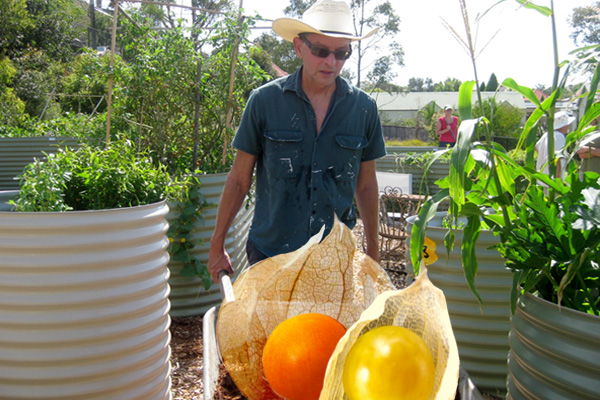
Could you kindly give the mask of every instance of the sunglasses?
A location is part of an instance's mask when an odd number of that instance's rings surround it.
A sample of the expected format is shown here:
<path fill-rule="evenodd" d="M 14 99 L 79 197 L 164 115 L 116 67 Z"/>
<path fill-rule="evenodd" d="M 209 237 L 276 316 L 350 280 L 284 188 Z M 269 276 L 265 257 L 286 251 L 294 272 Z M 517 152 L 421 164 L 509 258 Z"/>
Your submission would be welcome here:
<path fill-rule="evenodd" d="M 347 60 L 352 55 L 352 50 L 350 44 L 348 50 L 343 50 L 331 51 L 327 49 L 320 47 L 312 45 L 306 38 L 301 36 L 302 41 L 304 42 L 311 51 L 312 55 L 322 58 L 327 58 L 331 54 L 333 54 L 335 59 L 340 61 Z"/>

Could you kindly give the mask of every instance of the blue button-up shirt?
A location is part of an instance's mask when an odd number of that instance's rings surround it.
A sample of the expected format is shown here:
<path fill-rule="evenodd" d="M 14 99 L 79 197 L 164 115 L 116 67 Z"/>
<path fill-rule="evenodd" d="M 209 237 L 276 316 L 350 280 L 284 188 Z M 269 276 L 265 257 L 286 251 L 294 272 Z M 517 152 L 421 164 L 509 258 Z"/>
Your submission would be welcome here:
<path fill-rule="evenodd" d="M 294 251 L 303 245 L 325 225 L 327 235 L 334 221 L 334 212 L 348 227 L 353 228 L 356 221 L 356 213 L 353 203 L 360 163 L 385 156 L 385 146 L 375 100 L 340 77 L 336 81 L 336 89 L 319 133 L 317 134 L 315 111 L 301 87 L 301 69 L 293 74 L 273 81 L 253 91 L 246 105 L 239 128 L 233 142 L 234 147 L 257 157 L 255 213 L 249 235 L 255 247 L 269 257 L 279 254 Z"/>

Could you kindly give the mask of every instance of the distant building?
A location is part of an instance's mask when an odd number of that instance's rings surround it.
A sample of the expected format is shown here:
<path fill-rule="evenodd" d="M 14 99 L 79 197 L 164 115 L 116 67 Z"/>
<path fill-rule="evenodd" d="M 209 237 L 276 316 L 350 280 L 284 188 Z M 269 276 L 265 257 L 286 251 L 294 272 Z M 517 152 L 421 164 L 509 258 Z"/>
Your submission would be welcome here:
<path fill-rule="evenodd" d="M 458 92 L 420 92 L 392 93 L 378 92 L 370 94 L 376 101 L 381 118 L 386 121 L 395 121 L 408 119 L 416 117 L 419 110 L 433 102 L 438 111 L 448 104 L 458 111 Z M 502 92 L 482 92 L 482 98 L 485 99 L 495 96 L 498 103 L 505 102 L 520 109 L 525 110 L 525 102 L 522 95 L 516 92 L 506 91 Z M 472 100 L 473 104 L 477 99 L 477 95 L 474 91 Z"/>

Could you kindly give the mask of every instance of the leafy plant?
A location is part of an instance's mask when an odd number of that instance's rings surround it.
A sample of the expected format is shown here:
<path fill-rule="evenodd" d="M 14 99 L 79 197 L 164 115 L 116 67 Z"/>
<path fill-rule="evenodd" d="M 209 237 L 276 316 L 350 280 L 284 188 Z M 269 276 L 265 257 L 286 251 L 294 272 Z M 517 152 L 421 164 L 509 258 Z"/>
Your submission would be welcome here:
<path fill-rule="evenodd" d="M 231 145 L 232 129 L 227 130 L 227 118 L 231 118 L 234 127 L 239 120 L 246 98 L 252 88 L 257 87 L 268 75 L 258 67 L 247 52 L 241 52 L 237 58 L 236 71 L 231 102 L 228 96 L 234 45 L 237 37 L 241 47 L 248 47 L 249 26 L 253 21 L 246 21 L 240 26 L 233 16 L 229 15 L 213 27 L 212 33 L 206 42 L 213 50 L 209 57 L 198 50 L 201 43 L 196 43 L 181 24 L 166 31 L 156 33 L 149 22 L 139 15 L 133 14 L 135 22 L 123 21 L 123 31 L 121 39 L 124 46 L 124 59 L 128 62 L 115 69 L 115 114 L 117 120 L 125 120 L 137 128 L 132 139 L 143 148 L 149 149 L 153 156 L 168 166 L 170 172 L 180 174 L 187 170 L 199 169 L 208 173 L 228 171 L 233 159 Z M 196 111 L 198 115 L 198 126 L 194 126 Z M 194 166 L 194 152 L 197 156 Z"/>
<path fill-rule="evenodd" d="M 520 133 L 520 129 L 525 112 L 524 111 L 505 102 L 498 103 L 494 97 L 483 100 L 482 106 L 476 105 L 473 108 L 473 112 L 474 116 L 485 116 L 490 122 L 490 129 L 493 136 L 518 137 Z"/>
<path fill-rule="evenodd" d="M 598 174 L 588 172 L 581 181 L 575 164 L 570 162 L 567 176 L 563 179 L 557 177 L 553 138 L 549 140 L 550 176 L 536 171 L 534 161 L 535 128 L 544 115 L 547 119 L 548 131 L 553 132 L 554 117 L 556 102 L 561 96 L 569 72 L 568 68 L 559 81 L 561 67 L 557 61 L 552 95 L 542 102 L 538 101 L 531 89 L 520 86 L 511 78 L 504 80 L 503 85 L 522 94 L 538 107 L 527 121 L 521 133 L 518 148 L 526 151 L 525 164 L 520 166 L 501 145 L 492 142 L 489 121 L 484 118 L 472 119 L 471 96 L 477 81 L 465 82 L 459 91 L 459 106 L 462 122 L 459 128 L 458 142 L 451 155 L 449 176 L 439 184 L 443 189 L 424 204 L 414 225 L 411 238 L 411 261 L 418 271 L 428 221 L 432 219 L 441 201 L 450 198 L 450 229 L 446 238 L 447 248 L 453 247 L 455 228 L 460 218 L 466 219 L 463 234 L 462 254 L 464 271 L 467 283 L 481 303 L 475 282 L 478 267 L 475 248 L 481 230 L 489 227 L 500 237 L 500 243 L 497 247 L 506 260 L 506 264 L 514 273 L 511 301 L 514 313 L 517 298 L 524 292 L 534 293 L 543 298 L 585 312 L 599 315 L 600 276 L 600 219 Z M 600 65 L 597 59 L 588 58 L 585 62 L 593 64 L 595 73 L 591 79 L 576 129 L 567 136 L 565 150 L 567 163 L 571 160 L 577 149 L 600 136 L 589 123 L 600 116 L 600 104 L 594 101 L 600 77 Z M 553 10 L 527 2 L 524 6 L 551 16 Z M 481 133 L 486 137 L 484 142 L 477 141 Z M 547 189 L 537 186 L 538 181 L 544 183 Z"/>
<path fill-rule="evenodd" d="M 26 168 L 21 180 L 21 188 L 18 199 L 14 202 L 17 211 L 51 211 L 96 210 L 144 205 L 163 200 L 172 192 L 176 192 L 178 188 L 172 187 L 170 179 L 165 167 L 156 163 L 146 155 L 138 155 L 130 141 L 115 141 L 106 149 L 97 148 L 84 144 L 75 151 L 69 149 L 61 150 L 57 153 L 48 155 L 46 161 L 36 160 Z"/>
<path fill-rule="evenodd" d="M 451 151 L 445 151 L 442 153 L 438 153 L 431 151 L 429 152 L 408 152 L 404 153 L 397 158 L 396 161 L 399 166 L 408 165 L 412 165 L 420 167 L 430 166 L 435 161 L 448 164 L 450 160 Z"/>
<path fill-rule="evenodd" d="M 171 202 L 170 207 L 178 213 L 178 217 L 171 221 L 168 233 L 169 239 L 171 243 L 169 250 L 172 260 L 183 263 L 180 271 L 180 275 L 188 277 L 198 277 L 203 283 L 204 289 L 209 289 L 213 282 L 206 265 L 202 263 L 193 253 L 193 249 L 204 242 L 200 239 L 195 239 L 193 235 L 194 227 L 197 223 L 203 223 L 203 219 L 202 212 L 211 206 L 202 195 L 200 192 L 201 183 L 197 176 L 193 175 L 186 178 L 183 187 L 178 196 Z"/>

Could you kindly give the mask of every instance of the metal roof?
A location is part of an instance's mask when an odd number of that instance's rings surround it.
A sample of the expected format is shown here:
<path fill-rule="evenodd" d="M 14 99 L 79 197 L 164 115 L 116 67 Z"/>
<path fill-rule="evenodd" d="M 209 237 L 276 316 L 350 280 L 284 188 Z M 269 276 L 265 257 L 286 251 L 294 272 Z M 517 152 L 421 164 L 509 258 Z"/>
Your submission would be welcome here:
<path fill-rule="evenodd" d="M 433 102 L 440 108 L 449 103 L 454 109 L 458 110 L 458 92 L 418 92 L 396 93 L 377 92 L 370 95 L 376 100 L 379 111 L 411 110 L 416 111 Z M 525 104 L 523 96 L 516 92 L 482 92 L 482 98 L 485 99 L 492 97 L 496 97 L 497 102 L 507 102 L 517 108 L 525 109 Z M 473 91 L 473 103 L 477 98 L 477 93 Z"/>

